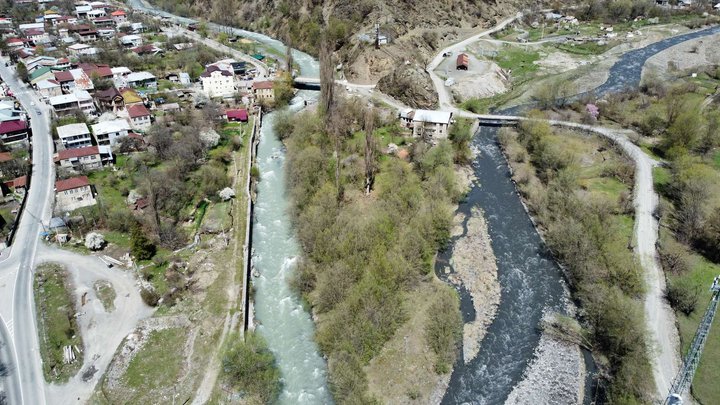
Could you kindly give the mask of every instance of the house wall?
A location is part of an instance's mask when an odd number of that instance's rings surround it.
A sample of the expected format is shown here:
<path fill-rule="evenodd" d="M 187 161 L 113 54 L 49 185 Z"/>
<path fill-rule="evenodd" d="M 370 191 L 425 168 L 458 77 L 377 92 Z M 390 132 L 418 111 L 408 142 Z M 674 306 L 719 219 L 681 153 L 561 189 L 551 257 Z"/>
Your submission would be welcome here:
<path fill-rule="evenodd" d="M 92 193 L 92 190 L 90 186 L 86 186 L 75 189 L 73 189 L 55 193 L 56 199 L 56 211 L 71 211 L 83 207 L 95 205 L 96 201 Z"/>
<path fill-rule="evenodd" d="M 141 129 L 144 129 L 150 126 L 151 124 L 150 116 L 144 116 L 140 117 L 137 117 L 131 118 L 132 124 L 133 127 Z"/>
<path fill-rule="evenodd" d="M 413 137 L 421 137 L 425 136 L 430 138 L 439 139 L 447 138 L 449 125 L 441 123 L 430 123 L 415 121 L 413 124 Z"/>

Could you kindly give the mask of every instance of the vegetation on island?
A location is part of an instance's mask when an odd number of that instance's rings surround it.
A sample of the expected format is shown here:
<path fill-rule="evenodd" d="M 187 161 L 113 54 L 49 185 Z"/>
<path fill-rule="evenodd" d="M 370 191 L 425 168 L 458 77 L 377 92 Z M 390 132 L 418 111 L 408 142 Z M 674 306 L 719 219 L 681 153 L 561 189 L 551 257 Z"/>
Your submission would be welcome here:
<path fill-rule="evenodd" d="M 405 138 L 394 117 L 386 117 L 356 100 L 335 100 L 330 86 L 324 86 L 318 111 L 305 111 L 293 118 L 288 116 L 276 126 L 287 145 L 288 179 L 293 224 L 304 254 L 294 281 L 295 286 L 313 307 L 317 317 L 317 340 L 322 351 L 328 357 L 330 387 L 338 403 L 368 403 L 367 380 L 363 369 L 408 318 L 403 308 L 405 297 L 420 285 L 433 281 L 434 253 L 448 240 L 454 205 L 462 195 L 453 173 L 457 147 L 464 159 L 466 144 L 455 146 L 448 140 L 440 140 L 435 146 L 420 139 Z M 460 324 L 450 325 L 459 320 L 459 303 L 456 295 L 447 293 L 433 309 L 448 317 L 441 320 L 434 317 L 426 327 L 428 344 L 439 356 L 437 367 L 439 373 L 447 372 L 456 356 Z M 387 154 L 387 144 L 397 138 L 403 153 Z M 457 133 L 456 139 L 468 138 Z"/>

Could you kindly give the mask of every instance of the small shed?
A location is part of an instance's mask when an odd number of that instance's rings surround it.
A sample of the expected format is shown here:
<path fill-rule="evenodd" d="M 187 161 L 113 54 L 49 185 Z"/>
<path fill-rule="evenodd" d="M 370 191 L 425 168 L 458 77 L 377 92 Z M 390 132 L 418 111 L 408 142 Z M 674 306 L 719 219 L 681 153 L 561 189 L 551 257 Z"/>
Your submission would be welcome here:
<path fill-rule="evenodd" d="M 469 57 L 466 53 L 462 53 L 457 56 L 456 63 L 456 69 L 459 70 L 468 70 L 469 66 Z"/>

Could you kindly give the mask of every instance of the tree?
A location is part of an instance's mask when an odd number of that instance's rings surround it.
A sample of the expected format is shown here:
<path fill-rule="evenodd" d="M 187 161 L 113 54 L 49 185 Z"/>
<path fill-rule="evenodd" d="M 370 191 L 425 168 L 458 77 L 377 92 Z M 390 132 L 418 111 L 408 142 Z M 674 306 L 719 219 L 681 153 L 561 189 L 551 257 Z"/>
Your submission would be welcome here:
<path fill-rule="evenodd" d="M 375 173 L 377 169 L 375 159 L 376 141 L 373 133 L 374 131 L 375 113 L 373 109 L 369 108 L 366 112 L 364 124 L 365 142 L 364 156 L 365 170 L 365 190 L 366 194 L 369 194 L 373 186 Z"/>
<path fill-rule="evenodd" d="M 668 283 L 666 297 L 671 305 L 674 309 L 683 312 L 687 317 L 695 310 L 698 300 L 700 287 L 685 277 Z"/>
<path fill-rule="evenodd" d="M 132 230 L 130 239 L 131 245 L 131 254 L 137 261 L 147 260 L 151 259 L 156 253 L 156 247 L 145 235 L 142 229 L 139 225 L 135 225 Z"/>
<path fill-rule="evenodd" d="M 27 68 L 24 63 L 20 62 L 18 62 L 16 66 L 16 72 L 18 76 L 21 81 L 28 82 L 29 80 L 29 76 Z"/>
<path fill-rule="evenodd" d="M 291 101 L 294 96 L 294 90 L 293 86 L 294 82 L 292 75 L 288 72 L 283 72 L 278 80 L 274 81 L 273 85 L 274 99 L 275 99 L 274 103 L 275 107 L 279 107 L 287 105 Z"/>
<path fill-rule="evenodd" d="M 321 92 L 319 106 L 320 112 L 326 116 L 330 116 L 335 105 L 334 94 L 334 88 L 335 84 L 334 79 L 334 68 L 332 59 L 333 45 L 326 32 L 321 39 L 319 52 Z"/>
<path fill-rule="evenodd" d="M 470 120 L 464 119 L 459 119 L 451 126 L 449 134 L 449 138 L 453 145 L 455 152 L 455 162 L 459 164 L 469 164 L 472 158 L 472 153 L 470 149 L 470 143 L 472 139 L 472 124 Z"/>

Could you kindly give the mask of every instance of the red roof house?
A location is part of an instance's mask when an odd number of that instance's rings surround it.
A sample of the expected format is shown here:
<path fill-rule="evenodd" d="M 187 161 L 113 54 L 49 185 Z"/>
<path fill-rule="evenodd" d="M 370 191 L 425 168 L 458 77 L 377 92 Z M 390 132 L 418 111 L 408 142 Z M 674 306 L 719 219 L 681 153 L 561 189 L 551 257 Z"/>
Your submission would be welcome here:
<path fill-rule="evenodd" d="M 247 122 L 248 120 L 248 113 L 246 109 L 234 109 L 232 110 L 227 110 L 226 112 L 227 120 L 230 122 Z"/>
<path fill-rule="evenodd" d="M 79 177 L 68 178 L 70 179 L 60 180 L 55 182 L 55 192 L 61 192 L 88 186 L 90 185 L 89 180 L 87 176 L 77 176 Z"/>
<path fill-rule="evenodd" d="M 5 182 L 5 185 L 12 189 L 25 189 L 27 185 L 27 175 L 25 175 L 15 179 Z"/>

